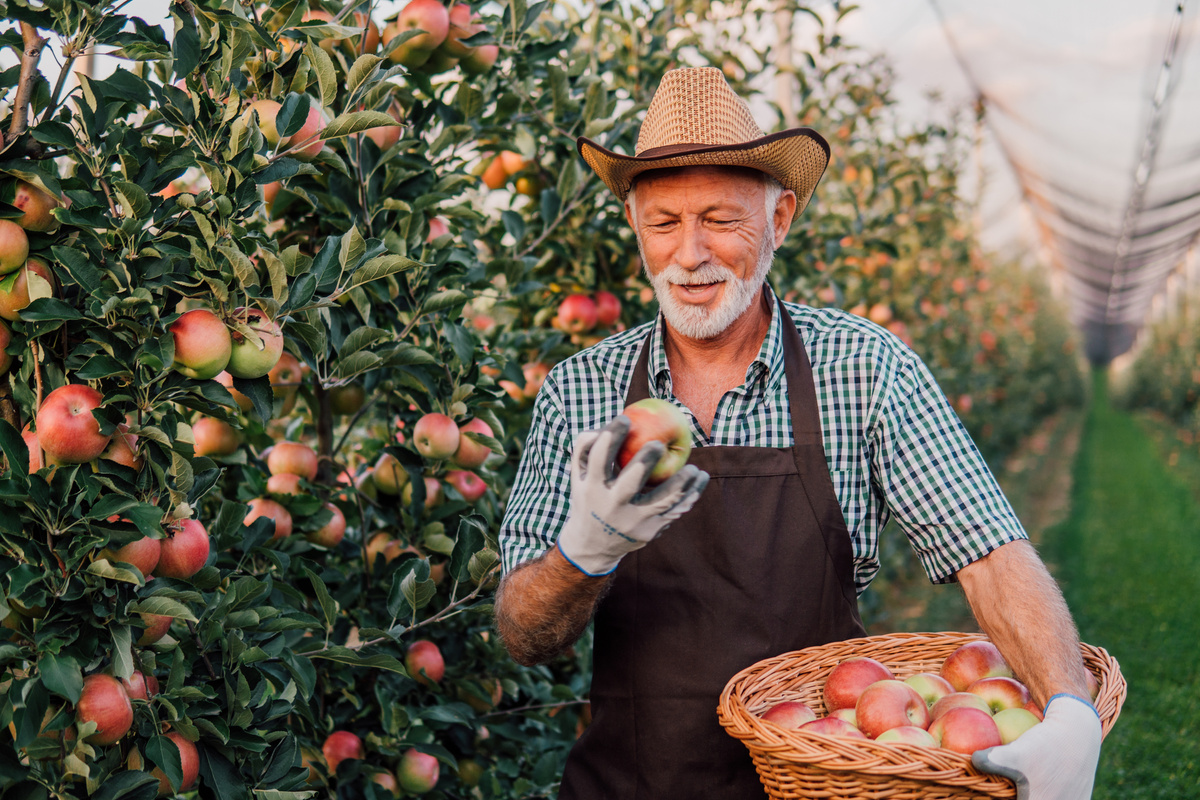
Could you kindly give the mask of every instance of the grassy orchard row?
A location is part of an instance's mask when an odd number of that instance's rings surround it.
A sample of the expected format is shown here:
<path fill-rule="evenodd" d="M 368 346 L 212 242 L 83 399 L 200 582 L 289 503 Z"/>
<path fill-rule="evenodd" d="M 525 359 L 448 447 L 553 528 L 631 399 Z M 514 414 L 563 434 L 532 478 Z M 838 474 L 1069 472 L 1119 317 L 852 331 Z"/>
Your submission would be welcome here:
<path fill-rule="evenodd" d="M 1193 446 L 1200 442 L 1200 340 L 1194 307 L 1195 297 L 1189 299 L 1185 309 L 1148 327 L 1142 334 L 1145 343 L 1140 347 L 1132 364 L 1117 376 L 1115 396 L 1128 408 L 1150 410 L 1158 413 L 1177 428 L 1177 437 L 1186 445 Z"/>

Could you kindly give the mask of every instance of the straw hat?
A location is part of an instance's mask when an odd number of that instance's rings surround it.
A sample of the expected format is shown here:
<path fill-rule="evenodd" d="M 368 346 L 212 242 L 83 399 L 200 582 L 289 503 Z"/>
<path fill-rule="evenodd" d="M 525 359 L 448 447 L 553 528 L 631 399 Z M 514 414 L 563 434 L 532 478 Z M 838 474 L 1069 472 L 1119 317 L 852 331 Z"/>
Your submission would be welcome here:
<path fill-rule="evenodd" d="M 578 138 L 577 147 L 584 160 L 623 202 L 636 175 L 655 169 L 707 165 L 746 167 L 768 173 L 797 195 L 797 215 L 805 208 L 829 160 L 830 149 L 824 138 L 811 128 L 795 128 L 768 135 L 757 125 L 746 102 L 733 91 L 719 68 L 679 68 L 666 72 L 646 112 L 633 157 L 613 152 L 585 137 Z"/>

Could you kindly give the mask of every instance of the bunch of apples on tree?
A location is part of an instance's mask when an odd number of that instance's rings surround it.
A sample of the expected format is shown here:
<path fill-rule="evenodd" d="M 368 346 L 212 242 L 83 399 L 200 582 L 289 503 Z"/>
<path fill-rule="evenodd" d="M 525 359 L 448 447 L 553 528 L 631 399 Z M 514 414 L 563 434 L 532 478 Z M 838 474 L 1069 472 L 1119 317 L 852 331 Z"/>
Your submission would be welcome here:
<path fill-rule="evenodd" d="M 1011 743 L 1042 721 L 1042 711 L 1022 682 L 1016 679 L 996 647 L 985 639 L 962 645 L 945 658 L 938 672 L 918 672 L 900 680 L 889 667 L 867 656 L 843 660 L 829 672 L 821 689 L 825 716 L 819 717 L 812 707 L 800 700 L 787 700 L 772 705 L 760 714 L 761 719 L 786 729 L 944 749 L 967 755 L 981 749 Z M 1089 686 L 1094 701 L 1100 688 L 1089 671 Z"/>

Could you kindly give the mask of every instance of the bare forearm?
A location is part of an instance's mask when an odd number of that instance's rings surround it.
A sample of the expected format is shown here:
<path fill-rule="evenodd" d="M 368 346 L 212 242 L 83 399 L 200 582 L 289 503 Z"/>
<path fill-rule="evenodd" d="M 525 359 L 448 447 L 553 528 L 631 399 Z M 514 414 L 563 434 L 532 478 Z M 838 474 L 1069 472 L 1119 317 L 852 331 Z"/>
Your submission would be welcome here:
<path fill-rule="evenodd" d="M 1061 592 L 1030 544 L 1023 540 L 1004 545 L 960 571 L 958 577 L 969 603 L 981 627 L 1001 652 L 1014 672 L 1028 687 L 1037 703 L 1042 706 L 1055 694 L 1067 692 L 1087 699 L 1088 693 L 1084 667 L 1080 653 L 1078 633 Z"/>
<path fill-rule="evenodd" d="M 566 560 L 555 546 L 538 558 L 522 564 L 504 577 L 497 590 L 495 601 L 495 617 L 498 631 L 507 650 L 515 661 L 527 666 L 544 662 L 558 655 L 576 641 L 586 628 L 598 603 L 612 583 L 612 576 L 588 577 Z"/>

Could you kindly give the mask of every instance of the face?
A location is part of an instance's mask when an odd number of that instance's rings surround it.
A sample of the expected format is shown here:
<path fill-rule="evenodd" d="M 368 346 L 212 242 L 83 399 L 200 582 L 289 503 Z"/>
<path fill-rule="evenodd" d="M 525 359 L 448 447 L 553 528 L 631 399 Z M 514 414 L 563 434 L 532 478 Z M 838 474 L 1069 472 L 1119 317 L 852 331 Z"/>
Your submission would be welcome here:
<path fill-rule="evenodd" d="M 784 190 L 770 219 L 765 206 L 766 189 L 762 181 L 749 171 L 715 167 L 695 167 L 683 169 L 648 173 L 638 178 L 635 202 L 626 204 L 627 216 L 638 237 L 643 262 L 669 327 L 679 333 L 693 339 L 710 339 L 722 333 L 746 312 L 758 295 L 772 261 L 775 243 L 785 235 L 795 208 L 795 195 Z"/>

